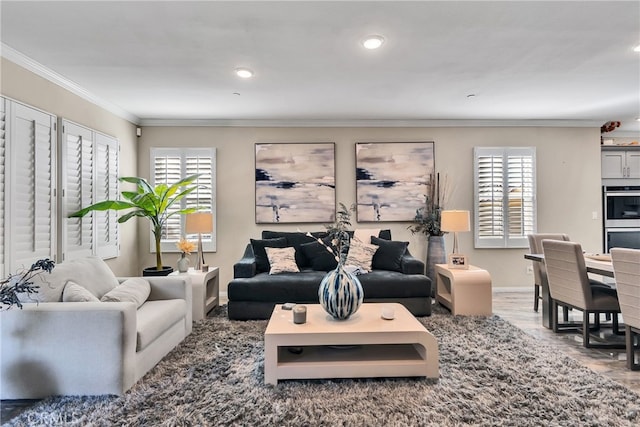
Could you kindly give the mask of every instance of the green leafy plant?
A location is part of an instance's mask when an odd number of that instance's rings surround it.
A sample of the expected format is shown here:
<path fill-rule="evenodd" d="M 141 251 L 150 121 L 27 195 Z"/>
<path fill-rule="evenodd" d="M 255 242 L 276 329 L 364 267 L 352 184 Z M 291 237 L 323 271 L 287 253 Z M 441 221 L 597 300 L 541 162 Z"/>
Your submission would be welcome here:
<path fill-rule="evenodd" d="M 3 310 L 8 310 L 14 305 L 22 309 L 23 305 L 18 297 L 20 293 L 32 294 L 37 292 L 39 285 L 34 285 L 32 279 L 36 276 L 44 272 L 51 273 L 55 265 L 54 261 L 47 259 L 40 259 L 28 269 L 11 274 L 0 282 L 0 303 Z"/>
<path fill-rule="evenodd" d="M 414 234 L 418 233 L 428 236 L 441 236 L 445 233 L 441 229 L 441 213 L 445 206 L 447 191 L 447 183 L 446 176 L 441 182 L 439 173 L 430 175 L 425 198 L 424 206 L 416 210 L 416 214 L 414 220 L 414 224 L 407 228 Z"/>
<path fill-rule="evenodd" d="M 134 183 L 137 187 L 137 191 L 122 191 L 121 194 L 124 200 L 106 200 L 94 204 L 69 215 L 69 217 L 82 217 L 92 211 L 121 210 L 134 209 L 118 218 L 118 222 L 123 223 L 134 217 L 141 217 L 149 219 L 155 239 L 156 257 L 156 270 L 162 270 L 161 238 L 162 230 L 168 219 L 173 216 L 192 213 L 202 209 L 198 207 L 193 207 L 172 211 L 168 209 L 197 188 L 197 185 L 191 185 L 201 174 L 194 174 L 169 185 L 162 183 L 152 187 L 145 179 L 137 177 L 122 177 L 118 179 L 123 182 Z"/>

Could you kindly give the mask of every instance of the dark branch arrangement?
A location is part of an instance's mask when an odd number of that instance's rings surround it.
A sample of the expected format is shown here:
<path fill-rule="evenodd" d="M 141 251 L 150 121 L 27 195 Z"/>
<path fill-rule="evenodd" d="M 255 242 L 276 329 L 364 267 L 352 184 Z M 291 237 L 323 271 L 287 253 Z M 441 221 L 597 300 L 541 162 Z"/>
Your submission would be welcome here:
<path fill-rule="evenodd" d="M 21 309 L 24 307 L 17 296 L 22 293 L 32 294 L 37 292 L 39 285 L 33 285 L 33 278 L 45 272 L 51 273 L 55 265 L 54 261 L 47 259 L 40 259 L 28 269 L 15 274 L 11 274 L 0 282 L 0 303 L 2 306 L 0 310 L 7 310 L 15 305 Z"/>
<path fill-rule="evenodd" d="M 427 187 L 427 192 L 424 205 L 420 208 L 416 210 L 416 214 L 414 220 L 414 224 L 407 228 L 414 234 L 418 233 L 428 236 L 441 236 L 445 234 L 441 229 L 441 213 L 445 206 L 447 191 L 447 182 L 446 177 L 441 181 L 439 173 L 430 175 Z"/>

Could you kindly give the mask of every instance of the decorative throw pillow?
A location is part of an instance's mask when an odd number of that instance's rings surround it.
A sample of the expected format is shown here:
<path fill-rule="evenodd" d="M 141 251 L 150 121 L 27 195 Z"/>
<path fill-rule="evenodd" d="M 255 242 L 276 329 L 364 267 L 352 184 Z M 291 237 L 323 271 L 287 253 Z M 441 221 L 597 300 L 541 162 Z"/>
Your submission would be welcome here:
<path fill-rule="evenodd" d="M 265 250 L 269 261 L 270 267 L 269 275 L 290 272 L 298 272 L 300 271 L 296 263 L 295 256 L 295 249 L 292 247 L 278 248 L 266 247 Z"/>
<path fill-rule="evenodd" d="M 269 261 L 265 249 L 266 247 L 270 247 L 281 248 L 287 247 L 287 243 L 286 238 L 282 237 L 281 238 L 269 239 L 260 240 L 250 239 L 256 261 L 256 268 L 257 272 L 267 272 L 270 270 Z"/>
<path fill-rule="evenodd" d="M 346 261 L 345 260 L 345 265 L 353 265 L 358 267 L 362 270 L 368 272 L 372 271 L 372 259 L 378 248 L 376 245 L 364 243 L 356 239 L 352 239 L 350 243 Z"/>
<path fill-rule="evenodd" d="M 375 236 L 376 238 L 379 234 L 381 229 L 356 229 L 354 232 L 353 238 L 365 243 L 372 243 L 372 242 L 371 238 Z"/>
<path fill-rule="evenodd" d="M 148 281 L 142 278 L 130 278 L 104 295 L 100 300 L 104 302 L 134 302 L 138 308 L 146 301 L 150 294 L 150 285 Z"/>
<path fill-rule="evenodd" d="M 100 300 L 90 292 L 86 289 L 73 281 L 69 280 L 66 284 L 63 291 L 62 298 L 62 302 L 100 302 Z"/>
<path fill-rule="evenodd" d="M 402 272 L 402 259 L 407 249 L 409 242 L 391 241 L 375 237 L 371 237 L 371 243 L 378 246 L 378 249 L 375 254 L 372 261 L 373 269 L 380 269 L 392 271 Z"/>
<path fill-rule="evenodd" d="M 309 262 L 309 264 L 314 271 L 329 271 L 334 270 L 337 266 L 337 261 L 334 254 L 328 250 L 325 246 L 315 240 L 314 242 L 302 244 L 300 248 L 305 257 Z M 329 238 L 325 238 L 323 241 L 329 246 Z"/>
<path fill-rule="evenodd" d="M 287 242 L 287 246 L 293 247 L 295 250 L 295 258 L 299 269 L 309 266 L 309 262 L 300 249 L 301 245 L 307 243 L 314 242 L 317 237 L 313 232 L 311 237 L 303 232 L 276 232 L 267 230 L 262 232 L 262 239 L 270 239 L 284 237 Z M 319 232 L 323 234 L 322 237 L 326 236 L 327 232 Z"/>

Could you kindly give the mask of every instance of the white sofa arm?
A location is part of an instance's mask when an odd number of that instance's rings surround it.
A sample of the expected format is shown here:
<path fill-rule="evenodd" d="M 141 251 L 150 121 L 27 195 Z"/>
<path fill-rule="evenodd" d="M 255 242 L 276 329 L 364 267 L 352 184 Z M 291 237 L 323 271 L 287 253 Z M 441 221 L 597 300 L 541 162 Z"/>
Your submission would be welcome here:
<path fill-rule="evenodd" d="M 136 306 L 132 303 L 104 303 L 98 302 L 76 303 L 26 303 L 22 310 L 16 308 L 0 313 L 1 360 L 0 379 L 0 399 L 35 399 L 53 395 L 86 395 L 121 394 L 135 382 L 136 331 Z"/>

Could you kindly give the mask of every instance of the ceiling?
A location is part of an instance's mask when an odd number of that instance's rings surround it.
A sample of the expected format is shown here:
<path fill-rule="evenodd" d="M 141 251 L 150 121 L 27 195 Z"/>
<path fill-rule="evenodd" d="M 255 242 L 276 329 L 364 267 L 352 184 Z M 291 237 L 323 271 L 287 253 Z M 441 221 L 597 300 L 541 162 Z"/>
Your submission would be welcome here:
<path fill-rule="evenodd" d="M 640 56 L 633 48 L 640 44 L 640 1 L 471 2 L 329 1 L 302 2 L 240 1 L 127 1 L 34 2 L 0 1 L 2 56 L 64 80 L 84 94 L 144 125 L 182 120 L 200 123 L 235 125 L 403 125 L 547 125 L 598 126 L 613 119 L 623 123 L 616 133 L 640 136 Z M 379 50 L 365 50 L 360 43 L 364 35 L 382 34 L 386 41 Z M 251 79 L 239 79 L 233 72 L 238 67 L 247 67 L 256 73 Z"/>

